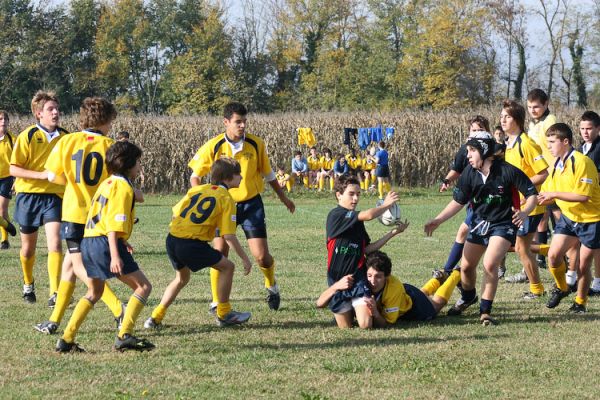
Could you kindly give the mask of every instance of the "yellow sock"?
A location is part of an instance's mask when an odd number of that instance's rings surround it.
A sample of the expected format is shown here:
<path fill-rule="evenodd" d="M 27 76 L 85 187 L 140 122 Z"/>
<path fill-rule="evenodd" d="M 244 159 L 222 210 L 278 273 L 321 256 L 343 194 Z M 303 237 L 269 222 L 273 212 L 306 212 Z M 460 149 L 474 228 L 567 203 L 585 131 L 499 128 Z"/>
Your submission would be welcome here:
<path fill-rule="evenodd" d="M 93 307 L 93 305 L 91 301 L 84 297 L 79 300 L 76 306 L 65 330 L 62 338 L 68 343 L 72 343 L 75 341 L 75 337 L 81 325 Z"/>
<path fill-rule="evenodd" d="M 292 182 L 288 180 L 286 183 L 286 188 L 288 192 L 291 192 L 292 190 Z"/>
<path fill-rule="evenodd" d="M 585 306 L 587 302 L 587 297 L 584 299 L 583 299 L 578 296 L 576 296 L 575 299 L 575 303 L 580 304 L 578 305 L 583 305 Z"/>
<path fill-rule="evenodd" d="M 540 244 L 539 247 L 539 252 L 538 252 L 540 255 L 547 256 L 549 251 L 550 245 L 546 244 Z"/>
<path fill-rule="evenodd" d="M 308 177 L 304 177 L 303 180 L 303 184 L 305 188 L 309 188 L 309 182 Z"/>
<path fill-rule="evenodd" d="M 0 241 L 2 241 L 3 242 L 8 240 L 8 234 L 5 228 L 4 227 L 0 227 Z"/>
<path fill-rule="evenodd" d="M 550 266 L 549 271 L 554 278 L 557 286 L 561 291 L 565 292 L 569 290 L 566 281 L 566 275 L 565 277 L 566 269 L 566 265 L 563 260 L 559 266 L 555 267 Z"/>
<path fill-rule="evenodd" d="M 530 283 L 530 292 L 537 295 L 542 295 L 544 292 L 544 287 L 542 283 L 541 282 L 536 284 L 534 283 Z"/>
<path fill-rule="evenodd" d="M 269 288 L 275 285 L 275 264 L 273 261 L 273 265 L 269 267 L 263 266 L 259 266 L 265 278 L 265 288 Z"/>
<path fill-rule="evenodd" d="M 142 310 L 146 304 L 146 300 L 140 296 L 133 294 L 130 298 L 128 303 L 126 309 L 121 328 L 118 335 L 121 339 L 126 334 L 132 334 L 137 320 Z"/>
<path fill-rule="evenodd" d="M 151 315 L 151 318 L 155 320 L 155 322 L 160 323 L 162 322 L 166 314 L 167 310 L 168 307 L 163 305 L 164 304 L 159 304 L 153 311 Z"/>
<path fill-rule="evenodd" d="M 382 199 L 384 198 L 384 186 L 383 182 L 379 181 L 378 184 L 378 186 L 379 198 Z"/>
<path fill-rule="evenodd" d="M 122 303 L 120 300 L 105 281 L 103 294 L 101 300 L 106 304 L 113 314 L 116 319 L 121 315 L 122 311 Z"/>
<path fill-rule="evenodd" d="M 211 268 L 210 271 L 211 293 L 212 291 L 212 302 L 216 304 L 217 302 L 218 304 L 218 296 L 217 292 L 219 276 L 219 272 L 216 268 Z"/>
<path fill-rule="evenodd" d="M 451 274 L 435 293 L 435 295 L 444 298 L 448 302 L 454 290 L 460 281 L 461 275 L 459 270 L 453 270 Z"/>
<path fill-rule="evenodd" d="M 422 293 L 423 292 L 429 296 L 433 294 L 440 287 L 440 283 L 438 279 L 434 278 L 430 278 L 421 289 Z"/>
<path fill-rule="evenodd" d="M 61 280 L 58 288 L 57 295 L 56 303 L 51 316 L 49 320 L 58 324 L 62 321 L 65 311 L 69 304 L 75 288 L 75 283 L 69 281 Z"/>
<path fill-rule="evenodd" d="M 48 259 L 47 261 L 48 265 L 49 285 L 49 289 L 50 295 L 58 291 L 58 288 L 60 281 L 62 262 L 62 252 L 55 252 L 51 251 L 53 252 L 48 252 Z"/>
<path fill-rule="evenodd" d="M 335 180 L 333 178 L 329 178 L 330 187 L 330 191 L 333 191 L 334 189 Z"/>
<path fill-rule="evenodd" d="M 324 178 L 322 177 L 320 177 L 318 183 L 318 188 L 319 190 L 323 190 L 324 188 Z"/>
<path fill-rule="evenodd" d="M 389 182 L 385 182 L 384 185 L 384 191 L 387 193 L 391 191 L 391 184 Z"/>
<path fill-rule="evenodd" d="M 218 303 L 217 306 L 217 317 L 220 319 L 224 319 L 226 315 L 230 312 L 232 308 L 230 302 L 225 302 L 227 303 Z"/>
<path fill-rule="evenodd" d="M 24 284 L 28 285 L 33 284 L 34 280 L 33 275 L 33 269 L 35 262 L 35 255 L 30 257 L 26 257 L 21 255 L 20 258 L 23 274 L 23 278 Z"/>

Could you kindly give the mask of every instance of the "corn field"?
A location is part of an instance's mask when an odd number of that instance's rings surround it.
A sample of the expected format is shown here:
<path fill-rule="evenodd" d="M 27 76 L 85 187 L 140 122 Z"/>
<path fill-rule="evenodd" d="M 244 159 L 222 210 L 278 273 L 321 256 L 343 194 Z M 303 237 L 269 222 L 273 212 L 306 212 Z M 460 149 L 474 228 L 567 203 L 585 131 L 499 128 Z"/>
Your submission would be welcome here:
<path fill-rule="evenodd" d="M 249 114 L 247 131 L 258 135 L 263 138 L 267 146 L 273 168 L 280 165 L 289 170 L 293 151 L 298 150 L 308 153 L 306 146 L 298 146 L 296 127 L 311 127 L 317 140 L 317 149 L 330 148 L 334 154 L 348 152 L 347 146 L 343 145 L 343 131 L 345 127 L 373 127 L 378 125 L 395 127 L 395 134 L 387 143 L 390 159 L 391 178 L 394 185 L 409 187 L 436 185 L 447 171 L 457 149 L 467 136 L 467 120 L 477 113 L 489 118 L 492 128 L 498 124 L 500 108 L 484 108 L 475 110 L 419 111 L 399 111 L 395 113 L 309 113 Z M 142 160 L 145 178 L 143 190 L 149 193 L 182 193 L 188 189 L 190 171 L 187 164 L 199 147 L 210 138 L 223 131 L 222 117 L 213 116 L 177 117 L 143 115 L 139 116 L 119 116 L 113 125 L 113 134 L 124 130 L 130 133 L 132 141 L 140 146 L 144 152 Z M 573 109 L 554 109 L 559 121 L 567 122 L 574 130 L 575 137 L 579 140 L 578 122 L 583 110 Z M 32 119 L 26 116 L 11 119 L 10 130 L 17 133 L 32 123 Z M 70 131 L 79 131 L 77 115 L 62 117 L 61 126 Z M 359 149 L 354 140 L 354 148 Z"/>

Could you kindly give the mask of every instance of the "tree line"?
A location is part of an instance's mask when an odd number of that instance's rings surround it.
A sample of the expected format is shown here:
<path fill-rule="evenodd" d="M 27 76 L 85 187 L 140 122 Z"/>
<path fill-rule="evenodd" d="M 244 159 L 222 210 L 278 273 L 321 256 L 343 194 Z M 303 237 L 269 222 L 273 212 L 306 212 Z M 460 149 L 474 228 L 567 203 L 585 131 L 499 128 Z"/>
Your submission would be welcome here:
<path fill-rule="evenodd" d="M 73 0 L 49 6 L 45 1 L 0 0 L 0 107 L 16 113 L 28 113 L 31 96 L 38 89 L 55 90 L 61 98 L 63 112 L 77 109 L 82 99 L 93 94 L 113 100 L 122 112 L 185 115 L 219 112 L 223 104 L 233 99 L 243 101 L 255 112 L 330 110 L 391 110 L 401 108 L 438 109 L 493 104 L 503 97 L 522 98 L 530 88 L 541 87 L 562 104 L 586 106 L 600 97 L 595 72 L 599 32 L 600 0 L 584 3 L 571 0 L 530 0 L 526 6 L 517 0 L 236 0 L 228 5 L 206 0 Z M 542 32 L 533 36 L 527 28 L 535 20 Z"/>

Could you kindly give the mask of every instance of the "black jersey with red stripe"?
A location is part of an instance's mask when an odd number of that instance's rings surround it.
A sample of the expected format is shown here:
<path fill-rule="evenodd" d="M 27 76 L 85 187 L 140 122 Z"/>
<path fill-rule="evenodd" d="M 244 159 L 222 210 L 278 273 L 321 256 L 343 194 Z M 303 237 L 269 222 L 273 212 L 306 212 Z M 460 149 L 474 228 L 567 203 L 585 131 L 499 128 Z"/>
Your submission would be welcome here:
<path fill-rule="evenodd" d="M 490 172 L 485 180 L 480 172 L 469 165 L 459 179 L 453 193 L 454 200 L 463 205 L 471 202 L 474 213 L 481 219 L 492 223 L 512 221 L 512 207 L 519 208 L 518 191 L 526 198 L 532 195 L 537 195 L 537 190 L 525 173 L 512 165 L 502 160 L 494 160 L 490 168 Z"/>
<path fill-rule="evenodd" d="M 365 248 L 370 242 L 370 238 L 365 228 L 363 221 L 358 220 L 358 211 L 354 211 L 338 206 L 329 212 L 326 224 L 328 259 L 327 265 L 328 269 L 328 279 L 329 285 L 333 284 L 344 276 L 350 274 L 354 276 L 355 282 L 366 278 L 365 257 Z"/>

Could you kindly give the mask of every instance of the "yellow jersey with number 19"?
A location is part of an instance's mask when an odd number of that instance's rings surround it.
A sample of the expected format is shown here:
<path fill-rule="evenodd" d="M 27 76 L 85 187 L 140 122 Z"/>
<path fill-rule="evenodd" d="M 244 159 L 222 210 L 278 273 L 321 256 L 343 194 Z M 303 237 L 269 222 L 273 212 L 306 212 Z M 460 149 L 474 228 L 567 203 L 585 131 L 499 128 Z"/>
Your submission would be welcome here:
<path fill-rule="evenodd" d="M 215 230 L 219 228 L 219 235 L 235 234 L 236 228 L 236 206 L 227 188 L 220 185 L 205 184 L 191 188 L 181 200 L 172 208 L 173 214 L 169 229 L 171 235 L 179 238 L 211 241 L 215 236 Z"/>
<path fill-rule="evenodd" d="M 89 211 L 85 228 L 84 237 L 90 237 L 107 236 L 109 232 L 117 232 L 117 237 L 126 240 L 130 237 L 133 228 L 133 224 L 135 217 L 134 200 L 134 190 L 132 185 L 128 179 L 119 175 L 111 175 L 101 183 L 93 198 Z"/>
<path fill-rule="evenodd" d="M 46 162 L 45 167 L 49 174 L 49 181 L 54 177 L 59 177 L 64 173 L 66 180 L 66 186 L 63 200 L 62 215 L 62 221 L 85 224 L 92 198 L 101 182 L 107 178 L 108 174 L 105 164 L 106 151 L 114 143 L 113 139 L 107 137 L 96 131 L 90 130 L 83 131 L 71 134 L 59 141 L 50 154 Z"/>

